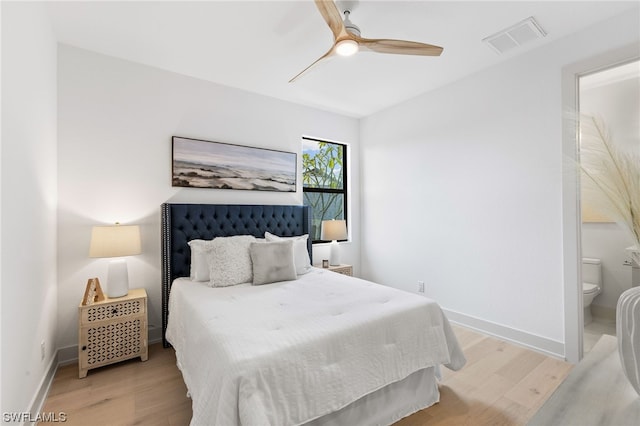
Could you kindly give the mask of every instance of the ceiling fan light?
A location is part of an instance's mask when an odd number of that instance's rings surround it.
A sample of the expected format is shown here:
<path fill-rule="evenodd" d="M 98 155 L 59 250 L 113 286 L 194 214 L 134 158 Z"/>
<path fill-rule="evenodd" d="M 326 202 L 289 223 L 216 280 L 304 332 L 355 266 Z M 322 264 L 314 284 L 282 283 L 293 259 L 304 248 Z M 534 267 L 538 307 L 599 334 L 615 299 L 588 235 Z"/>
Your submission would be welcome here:
<path fill-rule="evenodd" d="M 339 41 L 337 44 L 336 47 L 336 53 L 341 56 L 349 56 L 353 55 L 358 52 L 358 44 L 355 40 L 348 39 Z"/>

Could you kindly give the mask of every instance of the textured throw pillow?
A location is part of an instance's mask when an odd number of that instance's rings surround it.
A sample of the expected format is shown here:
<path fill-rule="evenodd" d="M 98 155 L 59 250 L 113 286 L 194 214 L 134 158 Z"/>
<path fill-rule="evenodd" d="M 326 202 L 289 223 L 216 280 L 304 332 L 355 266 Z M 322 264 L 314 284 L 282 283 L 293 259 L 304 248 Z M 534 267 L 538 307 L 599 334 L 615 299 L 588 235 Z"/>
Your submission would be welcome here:
<path fill-rule="evenodd" d="M 282 281 L 288 281 L 297 279 L 296 271 L 294 263 L 294 250 L 293 252 L 294 241 L 279 241 L 277 242 L 255 243 L 250 244 L 250 254 L 253 267 L 253 285 L 259 285 Z"/>
<path fill-rule="evenodd" d="M 311 270 L 311 264 L 308 250 L 307 249 L 308 234 L 292 237 L 280 237 L 265 231 L 265 238 L 267 242 L 284 241 L 290 240 L 294 242 L 294 246 L 293 247 L 296 272 L 299 275 L 305 274 Z"/>
<path fill-rule="evenodd" d="M 243 236 L 219 237 L 213 239 L 211 250 L 209 250 L 209 265 L 210 281 L 209 285 L 212 287 L 223 287 L 235 285 L 243 283 L 250 283 L 252 280 L 252 266 L 249 252 L 250 244 L 256 241 L 255 237 L 247 235 L 241 235 Z"/>
<path fill-rule="evenodd" d="M 191 280 L 198 281 L 210 281 L 209 263 L 208 259 L 209 255 L 208 253 L 211 249 L 213 241 L 211 240 L 206 240 L 196 239 L 188 242 L 191 252 L 190 276 Z"/>

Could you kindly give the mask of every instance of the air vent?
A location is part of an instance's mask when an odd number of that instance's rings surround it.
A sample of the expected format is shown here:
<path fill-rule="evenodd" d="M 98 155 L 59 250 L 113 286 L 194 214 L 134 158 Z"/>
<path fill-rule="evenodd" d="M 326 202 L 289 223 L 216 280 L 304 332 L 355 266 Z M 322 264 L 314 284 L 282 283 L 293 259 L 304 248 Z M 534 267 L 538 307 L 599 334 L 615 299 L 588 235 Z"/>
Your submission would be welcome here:
<path fill-rule="evenodd" d="M 542 38 L 546 36 L 545 32 L 535 20 L 532 16 L 508 28 L 488 37 L 482 40 L 486 43 L 495 51 L 499 54 L 502 54 L 517 47 L 536 39 Z"/>

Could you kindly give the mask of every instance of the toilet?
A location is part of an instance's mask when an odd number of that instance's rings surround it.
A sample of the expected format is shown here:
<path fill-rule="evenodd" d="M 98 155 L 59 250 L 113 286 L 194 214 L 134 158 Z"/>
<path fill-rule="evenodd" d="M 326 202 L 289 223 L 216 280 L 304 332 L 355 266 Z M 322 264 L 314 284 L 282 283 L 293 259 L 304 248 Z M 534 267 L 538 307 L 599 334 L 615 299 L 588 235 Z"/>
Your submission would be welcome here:
<path fill-rule="evenodd" d="M 594 298 L 602 292 L 602 283 L 601 260 L 592 258 L 582 258 L 582 275 L 584 318 L 584 324 L 587 325 L 592 321 L 591 304 Z"/>

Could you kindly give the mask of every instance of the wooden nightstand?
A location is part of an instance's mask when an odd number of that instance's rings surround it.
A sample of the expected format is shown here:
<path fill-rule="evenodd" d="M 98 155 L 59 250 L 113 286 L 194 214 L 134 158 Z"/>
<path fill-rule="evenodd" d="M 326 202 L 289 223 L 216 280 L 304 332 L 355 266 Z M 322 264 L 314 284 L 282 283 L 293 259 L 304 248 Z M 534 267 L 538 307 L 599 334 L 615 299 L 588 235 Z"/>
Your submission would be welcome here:
<path fill-rule="evenodd" d="M 79 331 L 78 354 L 79 378 L 86 377 L 88 370 L 139 356 L 143 362 L 148 359 L 147 299 L 146 289 L 131 289 L 127 295 L 119 298 L 108 299 L 89 305 L 79 305 Z"/>
<path fill-rule="evenodd" d="M 334 272 L 349 276 L 353 276 L 353 269 L 352 265 L 344 264 L 340 264 L 342 265 L 330 266 L 327 269 L 333 272 Z"/>

